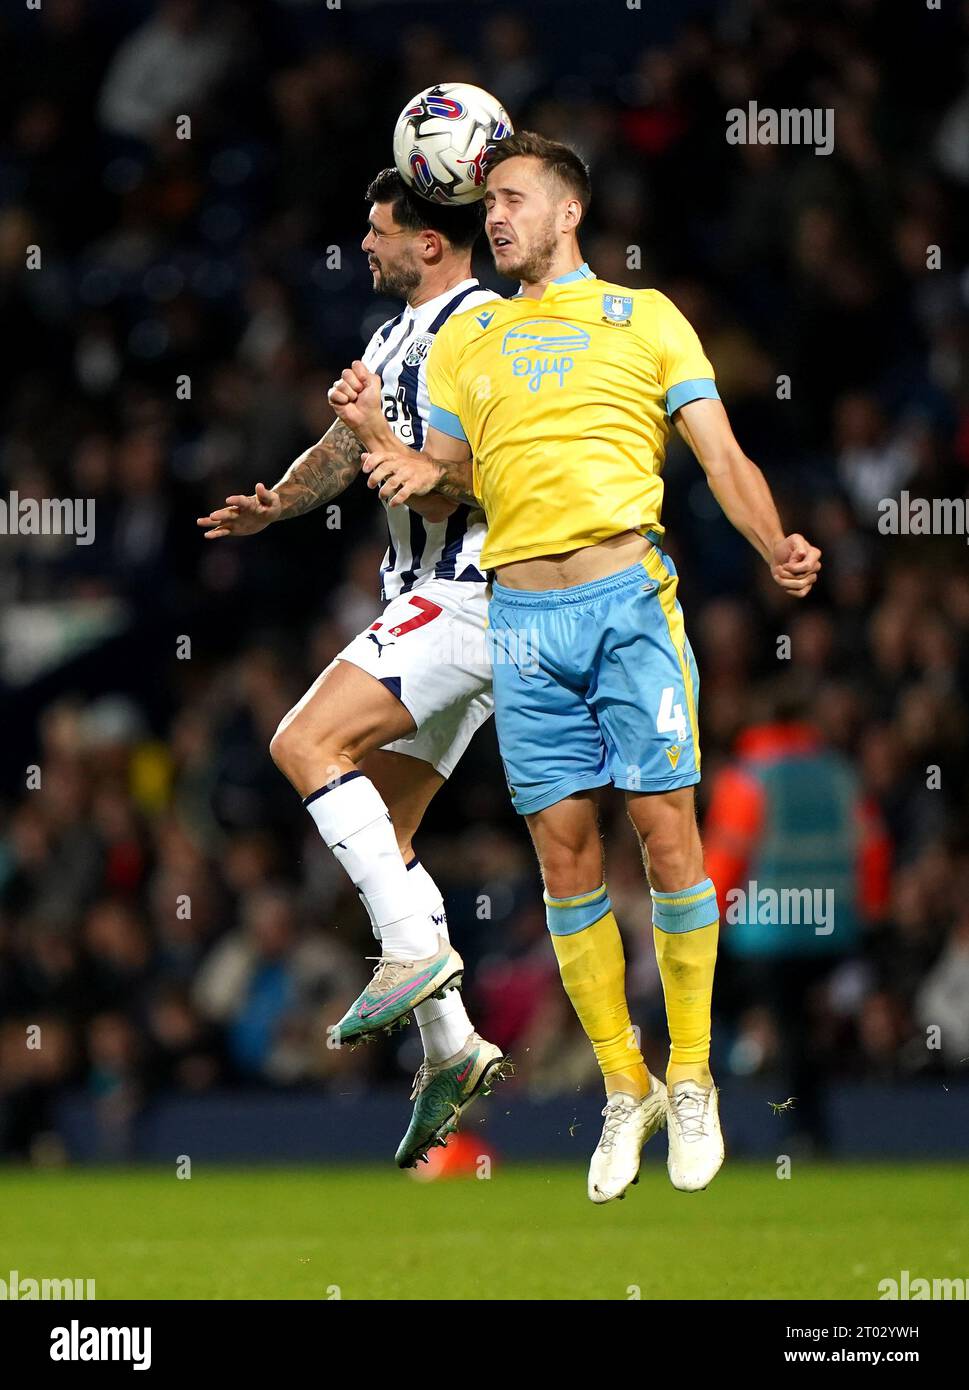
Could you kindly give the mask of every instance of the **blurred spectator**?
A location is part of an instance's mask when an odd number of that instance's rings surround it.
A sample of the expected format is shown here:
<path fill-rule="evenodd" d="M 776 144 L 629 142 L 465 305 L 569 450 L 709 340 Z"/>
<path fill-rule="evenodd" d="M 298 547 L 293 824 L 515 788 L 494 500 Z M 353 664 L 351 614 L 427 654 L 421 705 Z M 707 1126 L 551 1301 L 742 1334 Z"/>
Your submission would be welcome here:
<path fill-rule="evenodd" d="M 879 504 L 883 499 L 896 497 L 916 472 L 918 457 L 912 441 L 903 431 L 892 435 L 877 402 L 869 395 L 857 393 L 843 397 L 838 403 L 835 424 L 839 477 L 860 522 L 873 527 L 879 518 Z"/>
<path fill-rule="evenodd" d="M 155 16 L 133 32 L 118 48 L 105 77 L 99 107 L 102 123 L 108 131 L 138 139 L 150 140 L 164 119 L 185 113 L 195 115 L 232 59 L 238 11 L 222 5 L 203 5 L 200 0 L 164 0 Z"/>
<path fill-rule="evenodd" d="M 336 1002 L 353 986 L 360 971 L 331 938 L 300 935 L 293 895 L 282 888 L 262 887 L 246 900 L 243 925 L 227 935 L 208 957 L 194 984 L 195 1001 L 204 1017 L 225 1027 L 230 1058 L 241 1075 L 271 1081 L 302 1080 L 321 1068 L 317 1053 L 326 1046 L 325 1027 L 339 1018 Z M 331 998 L 334 1003 L 333 1019 L 326 1019 L 326 1007 Z M 306 1030 L 317 1027 L 316 1040 L 307 1038 Z M 294 1036 L 300 1036 L 302 1045 L 294 1048 Z"/>
<path fill-rule="evenodd" d="M 873 802 L 865 797 L 850 763 L 824 745 L 817 731 L 798 714 L 799 701 L 788 694 L 775 699 L 776 719 L 745 730 L 738 741 L 735 761 L 720 769 L 713 781 L 705 829 L 706 867 L 717 888 L 721 912 L 721 940 L 743 1008 L 754 1009 L 763 1001 L 770 1003 L 778 1044 L 777 1070 L 796 1106 L 790 1116 L 797 1131 L 818 1146 L 827 1140 L 821 1104 L 822 1070 L 837 1059 L 822 1057 L 814 1043 L 814 1018 L 819 993 L 838 962 L 860 952 L 862 928 L 885 915 L 891 851 Z M 741 1029 L 742 1068 L 748 1071 L 753 1052 Z"/>
<path fill-rule="evenodd" d="M 951 928 L 944 950 L 923 981 L 918 991 L 916 1005 L 919 1023 L 923 1029 L 938 1029 L 942 1059 L 952 1067 L 965 1065 L 969 1056 L 969 942 L 969 917 L 963 915 L 957 924 Z"/>

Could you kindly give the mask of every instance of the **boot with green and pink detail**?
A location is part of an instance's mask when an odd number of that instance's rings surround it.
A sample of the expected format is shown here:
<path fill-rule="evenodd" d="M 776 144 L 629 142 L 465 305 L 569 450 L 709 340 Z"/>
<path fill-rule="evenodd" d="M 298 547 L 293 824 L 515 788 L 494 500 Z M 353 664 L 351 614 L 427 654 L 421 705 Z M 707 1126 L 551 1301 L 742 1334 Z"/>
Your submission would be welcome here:
<path fill-rule="evenodd" d="M 512 1070 L 512 1065 L 497 1046 L 472 1033 L 464 1047 L 453 1057 L 439 1063 L 424 1061 L 416 1076 L 411 1098 L 415 1103 L 410 1125 L 397 1150 L 396 1161 L 400 1168 L 415 1167 L 418 1161 L 427 1161 L 428 1150 L 435 1146 L 445 1147 L 448 1136 L 456 1130 L 462 1113 L 478 1096 L 490 1094 L 491 1085 Z"/>
<path fill-rule="evenodd" d="M 364 1041 L 382 1031 L 389 1033 L 406 1022 L 414 1008 L 428 999 L 442 996 L 447 990 L 457 988 L 463 979 L 463 960 L 449 943 L 439 937 L 439 951 L 433 955 L 416 961 L 402 961 L 385 957 L 375 958 L 377 962 L 371 981 L 334 1028 L 333 1033 L 340 1045 Z"/>

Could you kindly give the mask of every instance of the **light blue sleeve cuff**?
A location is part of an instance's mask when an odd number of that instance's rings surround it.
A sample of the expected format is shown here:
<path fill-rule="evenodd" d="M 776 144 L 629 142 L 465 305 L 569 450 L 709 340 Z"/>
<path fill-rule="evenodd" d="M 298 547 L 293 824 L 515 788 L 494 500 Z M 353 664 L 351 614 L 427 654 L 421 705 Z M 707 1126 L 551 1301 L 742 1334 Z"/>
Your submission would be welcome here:
<path fill-rule="evenodd" d="M 709 378 L 702 378 L 689 380 L 678 383 L 669 389 L 666 395 L 666 412 L 669 417 L 679 408 L 697 399 L 721 399 L 714 380 Z"/>
<path fill-rule="evenodd" d="M 429 426 L 434 428 L 454 438 L 467 442 L 467 438 L 458 416 L 431 403 L 429 413 Z"/>

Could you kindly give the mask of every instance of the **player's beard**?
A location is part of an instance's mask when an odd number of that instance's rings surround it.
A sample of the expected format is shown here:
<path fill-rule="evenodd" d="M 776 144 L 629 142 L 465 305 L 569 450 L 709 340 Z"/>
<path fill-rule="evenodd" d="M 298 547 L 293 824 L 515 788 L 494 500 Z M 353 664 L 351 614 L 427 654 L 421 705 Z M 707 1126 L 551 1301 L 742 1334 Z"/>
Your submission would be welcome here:
<path fill-rule="evenodd" d="M 379 279 L 375 285 L 375 292 L 392 297 L 407 300 L 411 294 L 421 283 L 421 271 L 415 262 L 409 259 L 402 259 L 395 267 L 389 268 L 383 265 L 378 265 Z"/>
<path fill-rule="evenodd" d="M 518 262 L 506 262 L 500 272 L 510 278 L 516 278 L 527 284 L 536 284 L 545 279 L 553 263 L 557 248 L 558 238 L 554 228 L 554 218 L 550 215 L 544 227 L 537 233 L 531 246 L 523 252 Z"/>

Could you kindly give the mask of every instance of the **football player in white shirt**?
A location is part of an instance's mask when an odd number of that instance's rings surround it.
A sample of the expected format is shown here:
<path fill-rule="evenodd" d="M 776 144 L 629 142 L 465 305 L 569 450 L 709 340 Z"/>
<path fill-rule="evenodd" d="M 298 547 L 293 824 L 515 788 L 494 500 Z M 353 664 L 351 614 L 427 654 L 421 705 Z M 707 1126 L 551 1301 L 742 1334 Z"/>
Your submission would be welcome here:
<path fill-rule="evenodd" d="M 478 565 L 485 526 L 483 512 L 432 494 L 407 507 L 386 508 L 391 541 L 382 566 L 384 610 L 379 620 L 352 640 L 282 721 L 271 743 L 272 758 L 302 797 L 324 840 L 352 879 L 369 914 L 381 952 L 372 980 L 334 1030 L 340 1042 L 353 1042 L 396 1027 L 415 1013 L 426 1055 L 415 1081 L 413 1118 L 396 1154 L 399 1166 L 412 1166 L 452 1132 L 463 1109 L 503 1071 L 502 1051 L 476 1034 L 460 997 L 463 961 L 450 944 L 442 893 L 413 853 L 412 840 L 427 807 L 478 728 L 492 713 L 491 672 L 486 640 L 486 577 Z M 386 169 L 368 186 L 369 229 L 363 241 L 376 292 L 405 299 L 405 308 L 375 333 L 362 358 L 367 385 L 359 406 L 372 409 L 377 392 L 385 415 L 400 440 L 421 449 L 429 413 L 424 364 L 434 335 L 450 314 L 497 298 L 471 275 L 471 250 L 483 224 L 481 205 L 445 208 L 414 196 L 394 169 Z M 338 418 L 321 440 L 297 459 L 271 490 L 258 482 L 252 496 L 235 495 L 199 522 L 207 540 L 255 534 L 272 523 L 301 515 L 337 497 L 360 472 L 363 447 L 347 423 Z"/>

